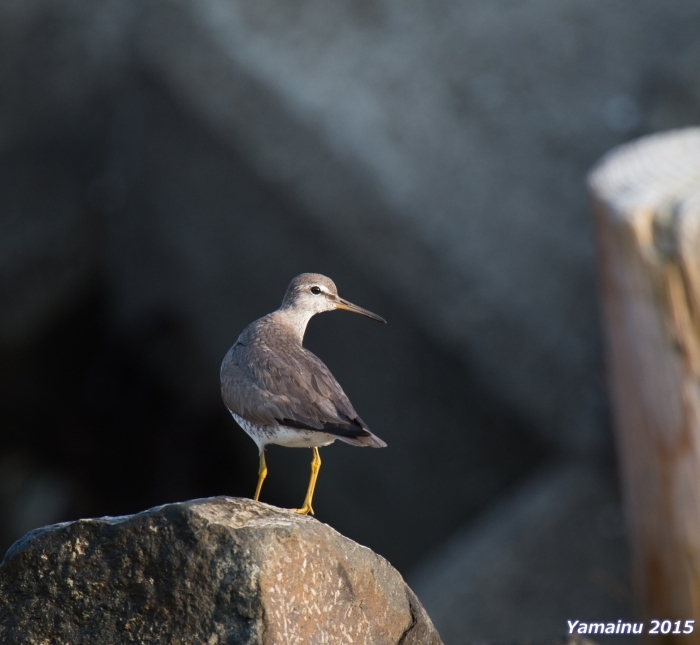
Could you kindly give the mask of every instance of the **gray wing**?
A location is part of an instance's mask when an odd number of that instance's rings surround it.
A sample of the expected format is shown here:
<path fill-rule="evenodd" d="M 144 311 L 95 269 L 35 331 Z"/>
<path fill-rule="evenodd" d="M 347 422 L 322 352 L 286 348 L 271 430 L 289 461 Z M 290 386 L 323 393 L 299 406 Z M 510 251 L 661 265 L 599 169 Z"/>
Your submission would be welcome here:
<path fill-rule="evenodd" d="M 227 407 L 238 415 L 255 424 L 270 426 L 280 425 L 307 430 L 325 432 L 361 445 L 385 446 L 384 442 L 373 435 L 355 411 L 342 389 L 323 362 L 303 347 L 291 346 L 283 354 L 284 358 L 280 360 L 280 352 L 271 352 L 265 345 L 255 345 L 254 350 L 238 342 L 231 349 L 224 359 L 221 371 L 222 396 Z"/>

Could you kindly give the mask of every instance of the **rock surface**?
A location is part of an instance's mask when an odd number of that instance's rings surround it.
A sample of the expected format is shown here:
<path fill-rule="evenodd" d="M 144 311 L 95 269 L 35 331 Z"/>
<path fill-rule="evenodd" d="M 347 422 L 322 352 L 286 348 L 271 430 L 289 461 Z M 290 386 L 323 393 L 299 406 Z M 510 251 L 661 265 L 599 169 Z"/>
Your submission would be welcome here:
<path fill-rule="evenodd" d="M 162 506 L 133 516 L 82 520 L 31 531 L 9 550 L 0 568 L 0 643 L 150 643 L 264 644 L 325 643 L 440 645 L 441 640 L 417 598 L 387 561 L 314 519 L 249 500 L 222 497 Z"/>

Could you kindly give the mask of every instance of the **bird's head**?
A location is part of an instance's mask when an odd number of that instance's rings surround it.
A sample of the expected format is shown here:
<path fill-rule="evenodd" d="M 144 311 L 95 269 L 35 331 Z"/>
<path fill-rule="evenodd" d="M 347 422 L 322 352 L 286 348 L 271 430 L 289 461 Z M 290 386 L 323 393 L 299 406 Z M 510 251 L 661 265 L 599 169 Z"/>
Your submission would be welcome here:
<path fill-rule="evenodd" d="M 282 309 L 293 309 L 310 317 L 319 313 L 340 309 L 359 314 L 384 323 L 386 322 L 383 318 L 363 308 L 353 304 L 344 299 L 339 297 L 336 285 L 331 279 L 320 274 L 306 273 L 299 275 L 293 279 L 288 288 L 282 303 Z"/>

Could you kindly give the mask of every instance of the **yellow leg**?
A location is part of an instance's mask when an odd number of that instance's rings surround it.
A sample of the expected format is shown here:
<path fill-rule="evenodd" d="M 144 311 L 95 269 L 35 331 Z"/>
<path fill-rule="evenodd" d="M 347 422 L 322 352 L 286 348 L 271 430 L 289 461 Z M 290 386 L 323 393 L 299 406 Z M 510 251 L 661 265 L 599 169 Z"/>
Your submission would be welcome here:
<path fill-rule="evenodd" d="M 259 476 L 254 498 L 255 501 L 258 501 L 263 483 L 267 475 L 267 469 L 265 460 L 264 449 L 260 453 Z"/>
<path fill-rule="evenodd" d="M 305 500 L 302 508 L 296 510 L 297 513 L 302 514 L 315 514 L 311 505 L 314 491 L 321 464 L 319 452 L 317 447 L 313 447 L 313 458 L 311 464 L 311 475 Z"/>

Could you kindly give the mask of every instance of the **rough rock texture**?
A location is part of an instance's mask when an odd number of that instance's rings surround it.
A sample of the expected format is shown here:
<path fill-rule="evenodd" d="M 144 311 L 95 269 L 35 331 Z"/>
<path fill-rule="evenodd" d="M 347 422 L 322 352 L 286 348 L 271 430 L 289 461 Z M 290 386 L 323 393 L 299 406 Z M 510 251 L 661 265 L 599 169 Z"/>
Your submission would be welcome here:
<path fill-rule="evenodd" d="M 0 568 L 0 643 L 184 643 L 231 644 L 264 643 L 441 644 L 441 640 L 417 598 L 387 561 L 314 519 L 248 500 L 223 497 L 162 506 L 133 516 L 82 520 L 32 531 L 9 550 Z"/>

